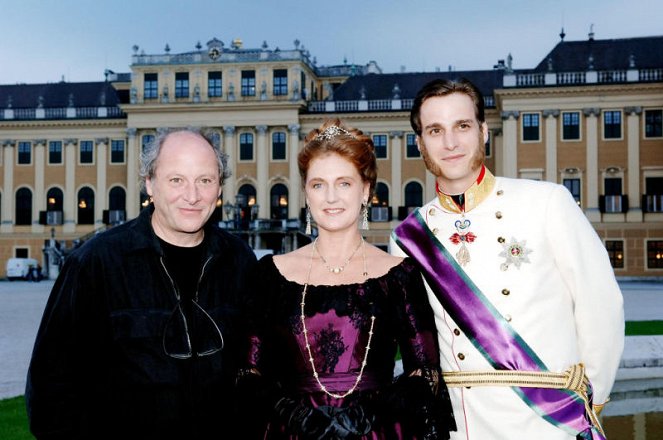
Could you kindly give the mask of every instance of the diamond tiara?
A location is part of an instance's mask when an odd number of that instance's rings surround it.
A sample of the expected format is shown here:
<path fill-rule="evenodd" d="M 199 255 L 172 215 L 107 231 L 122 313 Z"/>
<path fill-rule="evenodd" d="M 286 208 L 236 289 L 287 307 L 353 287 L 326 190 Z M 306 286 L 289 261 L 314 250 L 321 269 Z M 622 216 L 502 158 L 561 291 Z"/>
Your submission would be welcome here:
<path fill-rule="evenodd" d="M 321 133 L 316 136 L 314 140 L 330 140 L 337 136 L 344 135 L 354 137 L 350 132 L 342 128 L 334 125 L 328 127 Z"/>

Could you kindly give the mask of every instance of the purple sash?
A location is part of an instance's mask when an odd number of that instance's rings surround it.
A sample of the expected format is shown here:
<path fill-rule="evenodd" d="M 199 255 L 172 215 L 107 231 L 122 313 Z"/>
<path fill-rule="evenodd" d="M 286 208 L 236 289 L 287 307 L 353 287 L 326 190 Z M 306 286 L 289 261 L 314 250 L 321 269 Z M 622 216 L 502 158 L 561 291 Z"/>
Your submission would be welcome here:
<path fill-rule="evenodd" d="M 473 344 L 496 370 L 550 371 L 532 349 L 500 314 L 472 281 L 447 250 L 434 236 L 417 209 L 401 223 L 393 232 L 392 237 L 404 252 L 418 262 L 420 270 L 435 295 L 445 310 L 465 333 Z M 522 400 L 544 419 L 570 434 L 589 440 L 606 440 L 597 428 L 592 426 L 585 409 L 585 403 L 579 395 L 569 390 L 522 387 L 512 387 Z M 591 408 L 591 385 L 588 390 Z"/>

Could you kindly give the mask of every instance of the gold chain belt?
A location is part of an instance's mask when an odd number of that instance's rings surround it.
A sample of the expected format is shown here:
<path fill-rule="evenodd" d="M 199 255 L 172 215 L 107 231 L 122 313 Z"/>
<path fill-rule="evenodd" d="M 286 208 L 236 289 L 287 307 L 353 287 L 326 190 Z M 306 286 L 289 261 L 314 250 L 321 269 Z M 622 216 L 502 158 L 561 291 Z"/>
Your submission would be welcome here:
<path fill-rule="evenodd" d="M 603 430 L 594 409 L 589 405 L 588 389 L 589 381 L 585 374 L 584 364 L 580 363 L 572 366 L 562 373 L 531 371 L 498 370 L 484 371 L 457 371 L 443 372 L 444 381 L 448 387 L 496 386 L 508 386 L 559 389 L 566 389 L 576 392 L 584 401 L 586 411 L 592 424 L 603 434 Z"/>

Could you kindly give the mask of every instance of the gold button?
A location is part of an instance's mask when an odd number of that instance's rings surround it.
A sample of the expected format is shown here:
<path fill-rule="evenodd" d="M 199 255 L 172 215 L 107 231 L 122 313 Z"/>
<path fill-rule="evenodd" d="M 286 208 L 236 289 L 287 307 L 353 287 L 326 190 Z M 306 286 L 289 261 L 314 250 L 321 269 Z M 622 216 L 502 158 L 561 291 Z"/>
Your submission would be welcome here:
<path fill-rule="evenodd" d="M 457 329 L 457 328 L 453 330 L 453 333 L 457 336 L 461 334 L 459 333 L 461 333 L 459 329 Z"/>
<path fill-rule="evenodd" d="M 463 353 L 459 353 L 458 356 L 458 357 L 460 360 L 464 360 L 465 359 L 465 355 Z"/>
<path fill-rule="evenodd" d="M 432 231 L 434 235 L 437 235 L 439 231 L 439 229 L 438 228 L 434 228 Z"/>
<path fill-rule="evenodd" d="M 436 211 L 435 208 L 430 208 L 428 212 L 429 215 L 434 216 Z"/>
<path fill-rule="evenodd" d="M 497 219 L 501 219 L 502 218 L 502 214 L 501 211 L 497 211 L 495 214 L 495 215 Z"/>
<path fill-rule="evenodd" d="M 511 322 L 512 320 L 512 319 L 511 315 L 507 314 L 506 316 L 505 314 L 505 318 L 507 322 Z"/>
<path fill-rule="evenodd" d="M 508 296 L 510 294 L 510 290 L 505 288 L 506 289 L 502 289 L 501 293 L 506 296 Z"/>
<path fill-rule="evenodd" d="M 505 238 L 501 237 L 498 237 L 497 241 L 501 244 L 505 242 Z"/>
<path fill-rule="evenodd" d="M 498 190 L 496 194 L 499 196 L 503 195 L 503 190 Z"/>

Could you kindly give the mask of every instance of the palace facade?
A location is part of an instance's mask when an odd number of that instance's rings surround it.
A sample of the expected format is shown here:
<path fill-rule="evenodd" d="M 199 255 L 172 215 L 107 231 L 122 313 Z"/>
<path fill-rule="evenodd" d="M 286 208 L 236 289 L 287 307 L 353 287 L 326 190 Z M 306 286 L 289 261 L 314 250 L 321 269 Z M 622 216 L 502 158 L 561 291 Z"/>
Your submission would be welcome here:
<path fill-rule="evenodd" d="M 366 237 L 375 244 L 387 245 L 390 230 L 414 208 L 434 197 L 434 178 L 425 169 L 408 119 L 415 92 L 430 79 L 466 77 L 478 85 L 484 94 L 490 139 L 486 145 L 487 165 L 496 175 L 546 180 L 566 185 L 605 243 L 617 276 L 663 277 L 663 36 L 596 41 L 591 35 L 584 41 L 561 41 L 532 69 L 513 69 L 510 58 L 486 70 L 412 73 L 383 73 L 377 63 L 318 66 L 314 57 L 297 40 L 291 49 L 270 48 L 265 42 L 260 48 L 245 48 L 239 39 L 227 45 L 215 38 L 187 53 L 146 54 L 135 46 L 128 74 L 107 71 L 103 82 L 0 85 L 0 263 L 16 256 L 38 258 L 45 267 L 55 265 L 55 255 L 43 251 L 47 248 L 67 249 L 99 231 L 135 217 L 147 201 L 138 184 L 139 151 L 165 127 L 210 126 L 219 144 L 228 155 L 233 176 L 226 181 L 216 217 L 223 226 L 248 235 L 257 249 L 266 245 L 255 232 L 264 229 L 297 230 L 304 202 L 295 158 L 306 134 L 326 119 L 337 117 L 373 136 L 379 168 L 378 184 L 370 210 L 371 228 Z M 277 252 L 294 247 L 299 234 L 294 234 L 270 247 Z"/>

